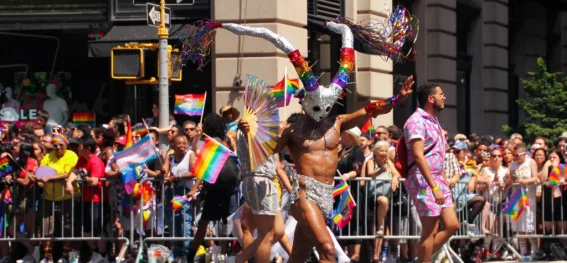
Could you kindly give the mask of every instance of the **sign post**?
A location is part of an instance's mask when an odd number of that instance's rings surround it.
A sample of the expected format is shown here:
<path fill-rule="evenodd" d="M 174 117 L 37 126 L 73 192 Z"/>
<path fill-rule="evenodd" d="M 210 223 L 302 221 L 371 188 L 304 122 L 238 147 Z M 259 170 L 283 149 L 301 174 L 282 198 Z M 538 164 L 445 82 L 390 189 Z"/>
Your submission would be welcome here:
<path fill-rule="evenodd" d="M 165 0 L 160 0 L 160 23 L 158 28 L 159 46 L 159 95 L 159 129 L 169 127 L 169 85 L 168 78 L 169 80 L 168 57 L 168 41 L 169 33 L 166 24 L 166 15 Z M 167 140 L 165 136 L 160 136 L 160 149 L 167 150 L 168 144 Z"/>
<path fill-rule="evenodd" d="M 152 4 L 147 2 L 146 6 L 146 10 L 147 16 L 146 14 L 147 23 L 149 26 L 160 27 L 162 18 L 161 17 L 161 9 L 160 5 Z M 165 27 L 168 28 L 171 26 L 171 9 L 169 8 L 165 8 Z"/>

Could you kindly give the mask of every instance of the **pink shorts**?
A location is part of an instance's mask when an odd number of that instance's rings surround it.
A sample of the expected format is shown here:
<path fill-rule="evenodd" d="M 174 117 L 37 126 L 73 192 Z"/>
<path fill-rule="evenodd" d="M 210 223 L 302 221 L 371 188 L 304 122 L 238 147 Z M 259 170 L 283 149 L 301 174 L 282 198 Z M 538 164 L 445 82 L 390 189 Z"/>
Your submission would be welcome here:
<path fill-rule="evenodd" d="M 434 176 L 434 179 L 442 192 L 443 192 L 445 199 L 444 203 L 442 205 L 436 204 L 431 188 L 420 173 L 415 175 L 410 175 L 406 178 L 405 185 L 408 190 L 416 208 L 419 216 L 428 216 L 432 217 L 439 216 L 443 208 L 449 207 L 453 207 L 452 192 L 443 178 L 439 176 Z"/>

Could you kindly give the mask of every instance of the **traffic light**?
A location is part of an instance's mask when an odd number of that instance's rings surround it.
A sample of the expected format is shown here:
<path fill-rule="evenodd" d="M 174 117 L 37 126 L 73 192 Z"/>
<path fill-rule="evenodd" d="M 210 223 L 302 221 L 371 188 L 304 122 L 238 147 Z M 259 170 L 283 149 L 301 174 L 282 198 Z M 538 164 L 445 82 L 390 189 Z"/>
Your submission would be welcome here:
<path fill-rule="evenodd" d="M 119 46 L 112 49 L 111 54 L 111 75 L 113 79 L 122 79 L 127 80 L 127 84 L 153 84 L 159 76 L 159 59 L 158 44 L 150 43 L 144 43 L 140 44 L 127 44 L 123 47 Z M 171 61 L 176 61 L 180 53 L 178 49 L 172 49 L 172 45 L 168 45 L 168 57 L 169 81 L 182 81 L 182 75 L 180 67 L 174 72 L 173 72 L 172 68 L 175 63 Z"/>
<path fill-rule="evenodd" d="M 144 78 L 145 74 L 144 55 L 144 50 L 141 48 L 120 47 L 116 47 L 111 50 L 111 75 L 113 79 L 140 79 Z"/>

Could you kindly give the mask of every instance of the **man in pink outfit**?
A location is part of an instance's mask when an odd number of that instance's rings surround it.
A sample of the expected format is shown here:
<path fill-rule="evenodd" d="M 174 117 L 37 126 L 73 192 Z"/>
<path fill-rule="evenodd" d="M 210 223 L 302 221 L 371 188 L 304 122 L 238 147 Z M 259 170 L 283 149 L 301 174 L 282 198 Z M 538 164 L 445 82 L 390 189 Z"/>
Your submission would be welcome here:
<path fill-rule="evenodd" d="M 422 227 L 418 256 L 419 262 L 430 262 L 432 254 L 441 248 L 458 229 L 459 225 L 455 210 L 453 206 L 451 190 L 448 186 L 443 167 L 446 141 L 437 114 L 444 109 L 445 96 L 441 88 L 436 84 L 426 83 L 418 88 L 416 94 L 419 103 L 419 107 L 406 122 L 404 126 L 405 141 L 408 151 L 408 175 L 405 185 L 410 192 L 419 215 Z M 442 229 L 439 228 L 441 223 Z"/>

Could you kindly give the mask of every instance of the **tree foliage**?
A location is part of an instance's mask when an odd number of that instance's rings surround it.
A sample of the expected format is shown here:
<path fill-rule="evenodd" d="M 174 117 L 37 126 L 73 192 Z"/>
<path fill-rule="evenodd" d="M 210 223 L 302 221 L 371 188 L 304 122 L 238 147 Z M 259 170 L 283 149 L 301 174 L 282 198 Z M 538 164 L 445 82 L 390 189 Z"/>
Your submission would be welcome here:
<path fill-rule="evenodd" d="M 525 142 L 533 142 L 536 136 L 543 136 L 547 138 L 549 143 L 555 142 L 564 131 L 567 131 L 567 78 L 562 75 L 562 72 L 551 73 L 547 71 L 547 66 L 542 58 L 538 58 L 536 64 L 536 72 L 528 72 L 527 78 L 521 80 L 524 87 L 525 95 L 525 99 L 518 99 L 516 102 L 521 110 L 525 113 L 525 117 L 515 129 L 504 124 L 503 131 L 509 135 L 515 132 L 522 134 Z"/>

